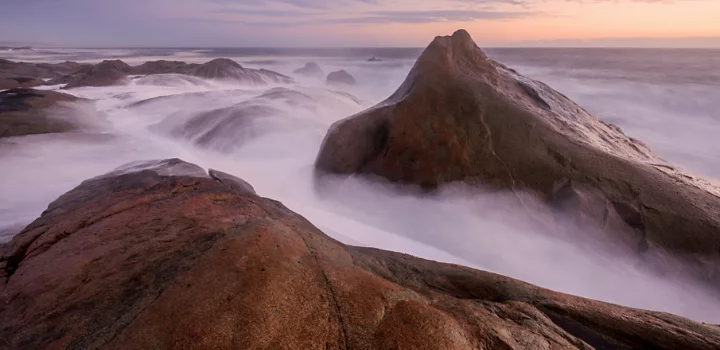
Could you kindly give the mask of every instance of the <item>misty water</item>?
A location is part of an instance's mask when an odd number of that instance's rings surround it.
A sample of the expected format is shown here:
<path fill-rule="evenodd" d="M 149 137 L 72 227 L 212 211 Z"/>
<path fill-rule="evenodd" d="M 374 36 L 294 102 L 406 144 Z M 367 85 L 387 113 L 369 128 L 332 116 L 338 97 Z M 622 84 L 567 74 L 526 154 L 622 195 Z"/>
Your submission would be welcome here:
<path fill-rule="evenodd" d="M 314 180 L 313 162 L 329 125 L 384 100 L 400 85 L 420 51 L 415 49 L 298 50 L 144 49 L 81 50 L 55 49 L 0 54 L 12 60 L 42 62 L 75 61 L 94 62 L 107 58 L 120 58 L 133 65 L 160 58 L 202 63 L 214 57 L 230 57 L 247 67 L 269 69 L 295 77 L 297 83 L 280 86 L 248 86 L 175 75 L 135 77 L 129 85 L 66 90 L 69 94 L 94 100 L 96 105 L 76 104 L 71 113 L 58 111 L 57 117 L 78 119 L 86 126 L 83 132 L 10 138 L 0 142 L 0 241 L 7 241 L 41 213 L 52 200 L 86 180 L 132 161 L 176 157 L 202 166 L 231 173 L 251 183 L 260 195 L 279 200 L 331 236 L 347 244 L 368 246 L 407 253 L 429 259 L 460 264 L 506 275 L 558 291 L 630 306 L 674 313 L 702 321 L 720 323 L 720 299 L 691 282 L 657 276 L 642 270 L 637 261 L 612 255 L 580 237 L 548 235 L 523 218 L 521 211 L 507 193 L 491 193 L 455 184 L 431 196 L 375 180 L 358 177 Z M 720 50 L 627 50 L 493 49 L 488 55 L 528 76 L 545 82 L 604 120 L 619 125 L 627 134 L 644 142 L 670 162 L 710 179 L 720 178 L 720 68 Z M 357 86 L 326 86 L 324 79 L 295 76 L 292 71 L 313 60 L 327 73 L 344 68 L 358 80 Z M 383 57 L 382 62 L 367 62 L 368 57 Z"/>

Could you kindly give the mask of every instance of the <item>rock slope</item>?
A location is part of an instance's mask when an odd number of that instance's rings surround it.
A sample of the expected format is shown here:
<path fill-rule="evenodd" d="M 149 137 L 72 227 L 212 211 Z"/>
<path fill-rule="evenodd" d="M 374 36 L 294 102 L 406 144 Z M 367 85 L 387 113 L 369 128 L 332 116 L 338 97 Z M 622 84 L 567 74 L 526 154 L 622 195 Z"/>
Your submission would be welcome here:
<path fill-rule="evenodd" d="M 668 314 L 633 309 L 558 293 L 495 274 L 374 249 L 350 247 L 333 240 L 280 203 L 257 195 L 249 184 L 233 176 L 174 159 L 132 163 L 113 172 L 86 181 L 49 205 L 48 209 L 5 247 L 0 263 L 5 279 L 0 289 L 0 348 L 135 349 L 164 348 L 203 349 L 217 348 L 330 349 L 717 349 L 720 345 L 720 329 Z"/>
<path fill-rule="evenodd" d="M 720 283 L 720 191 L 711 183 L 681 172 L 655 155 L 642 143 L 623 134 L 621 130 L 594 117 L 563 95 L 540 82 L 529 79 L 487 57 L 475 44 L 467 32 L 460 30 L 450 36 L 435 38 L 418 59 L 405 81 L 393 95 L 378 105 L 334 124 L 326 136 L 316 161 L 316 167 L 321 173 L 378 175 L 392 181 L 419 185 L 432 190 L 448 182 L 461 181 L 480 186 L 516 191 L 517 195 L 528 193 L 582 223 L 591 223 L 615 234 L 615 238 L 647 257 L 650 253 L 669 251 L 681 259 L 687 259 L 689 268 L 702 279 Z"/>

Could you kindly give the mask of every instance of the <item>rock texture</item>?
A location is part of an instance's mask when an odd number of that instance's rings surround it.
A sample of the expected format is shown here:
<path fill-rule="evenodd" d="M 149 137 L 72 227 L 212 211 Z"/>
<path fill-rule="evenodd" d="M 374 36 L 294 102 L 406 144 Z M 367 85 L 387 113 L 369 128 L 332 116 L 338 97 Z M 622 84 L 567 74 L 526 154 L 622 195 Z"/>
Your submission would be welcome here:
<path fill-rule="evenodd" d="M 354 85 L 356 84 L 356 80 L 351 74 L 344 70 L 332 72 L 328 75 L 326 80 L 328 84 L 335 84 Z"/>
<path fill-rule="evenodd" d="M 62 103 L 77 101 L 77 97 L 52 91 L 44 91 L 31 89 L 19 88 L 0 92 L 0 138 L 33 134 L 65 132 L 74 130 L 75 126 L 70 122 L 50 117 L 47 112 L 49 108 L 63 108 Z"/>
<path fill-rule="evenodd" d="M 111 173 L 86 181 L 49 205 L 48 209 L 5 247 L 1 262 L 5 280 L 0 289 L 0 348 L 29 349 L 154 349 L 158 348 L 215 349 L 607 349 L 717 349 L 720 345 L 720 329 L 668 314 L 638 310 L 557 293 L 502 276 L 458 266 L 428 261 L 402 254 L 344 245 L 330 238 L 278 202 L 257 196 L 243 180 L 213 170 L 207 175 L 202 168 L 176 159 L 133 163 Z"/>
<path fill-rule="evenodd" d="M 302 67 L 295 70 L 294 73 L 297 74 L 308 76 L 321 77 L 325 75 L 325 74 L 321 68 L 317 63 L 313 62 L 308 62 L 310 63 L 307 63 Z"/>
<path fill-rule="evenodd" d="M 533 194 L 553 207 L 572 214 L 581 222 L 590 222 L 615 233 L 642 256 L 668 251 L 690 262 L 686 265 L 702 279 L 720 283 L 720 189 L 711 183 L 681 172 L 656 156 L 642 143 L 627 136 L 616 126 L 602 122 L 562 95 L 540 82 L 529 79 L 486 57 L 466 31 L 461 30 L 450 36 L 435 38 L 422 54 L 400 88 L 383 103 L 332 125 L 316 160 L 316 167 L 322 172 L 341 174 L 375 174 L 395 182 L 415 184 L 431 189 L 455 181 Z"/>

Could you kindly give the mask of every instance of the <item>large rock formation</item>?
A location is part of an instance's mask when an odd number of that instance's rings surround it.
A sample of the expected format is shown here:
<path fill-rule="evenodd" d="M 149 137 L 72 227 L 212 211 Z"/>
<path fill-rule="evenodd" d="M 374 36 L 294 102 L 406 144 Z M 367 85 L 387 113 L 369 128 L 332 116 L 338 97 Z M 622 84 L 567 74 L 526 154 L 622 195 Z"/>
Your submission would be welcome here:
<path fill-rule="evenodd" d="M 58 92 L 19 88 L 0 92 L 0 138 L 33 134 L 65 132 L 74 130 L 77 126 L 69 121 L 51 117 L 51 108 L 63 108 L 63 103 L 77 101 L 76 97 Z"/>
<path fill-rule="evenodd" d="M 711 349 L 720 348 L 720 328 L 667 314 L 633 309 L 557 293 L 499 275 L 380 250 L 346 246 L 330 238 L 278 202 L 258 196 L 245 181 L 217 171 L 206 172 L 197 166 L 176 159 L 136 163 L 87 181 L 51 203 L 48 209 L 5 247 L 1 263 L 5 281 L 0 289 L 0 348 L 139 349 L 161 348 L 326 349 Z"/>
<path fill-rule="evenodd" d="M 326 81 L 329 84 L 352 85 L 356 85 L 356 80 L 351 74 L 344 70 L 338 70 L 340 71 L 335 71 L 328 74 Z"/>
<path fill-rule="evenodd" d="M 316 161 L 316 167 L 322 172 L 341 174 L 375 174 L 395 182 L 415 184 L 431 189 L 455 181 L 532 194 L 556 208 L 575 215 L 580 222 L 591 222 L 613 232 L 641 253 L 668 251 L 691 262 L 689 266 L 707 280 L 720 280 L 720 190 L 708 182 L 682 173 L 656 156 L 642 143 L 627 136 L 617 127 L 599 120 L 561 94 L 540 82 L 529 79 L 502 65 L 487 58 L 465 31 L 461 30 L 448 37 L 436 37 L 421 55 L 405 81 L 393 95 L 376 106 L 336 123 L 330 128 Z"/>

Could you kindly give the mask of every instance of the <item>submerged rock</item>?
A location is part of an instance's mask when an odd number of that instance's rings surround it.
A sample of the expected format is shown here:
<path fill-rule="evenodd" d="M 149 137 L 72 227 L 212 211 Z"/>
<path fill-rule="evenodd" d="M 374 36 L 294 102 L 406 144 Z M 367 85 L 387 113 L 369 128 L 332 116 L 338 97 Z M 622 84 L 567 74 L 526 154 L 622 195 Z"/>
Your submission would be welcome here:
<path fill-rule="evenodd" d="M 262 127 L 264 126 L 258 121 L 276 115 L 281 111 L 268 105 L 250 103 L 241 103 L 232 106 L 190 115 L 184 118 L 176 115 L 171 116 L 151 128 L 155 131 L 175 137 L 189 140 L 199 146 L 220 151 L 229 151 L 246 143 L 265 133 L 272 132 Z"/>
<path fill-rule="evenodd" d="M 342 174 L 375 174 L 395 182 L 414 184 L 431 189 L 453 181 L 529 193 L 566 213 L 570 212 L 581 222 L 590 222 L 616 235 L 615 239 L 624 242 L 639 254 L 668 251 L 681 259 L 688 259 L 688 267 L 703 280 L 720 281 L 720 189 L 668 167 L 643 144 L 625 135 L 618 127 L 604 123 L 561 94 L 540 82 L 529 79 L 488 58 L 475 44 L 467 32 L 460 30 L 450 36 L 435 38 L 422 54 L 398 90 L 386 100 L 376 106 L 334 124 L 326 136 L 316 161 L 318 171 Z"/>
<path fill-rule="evenodd" d="M 62 103 L 80 100 L 74 96 L 52 91 L 45 91 L 32 89 L 18 88 L 0 92 L 0 138 L 33 134 L 39 134 L 65 132 L 75 130 L 77 126 L 66 120 L 54 118 L 48 113 L 52 107 L 62 108 Z"/>
<path fill-rule="evenodd" d="M 337 84 L 354 85 L 356 84 L 356 80 L 351 74 L 344 70 L 335 71 L 328 74 L 327 79 L 327 84 Z"/>
<path fill-rule="evenodd" d="M 307 63 L 302 67 L 295 70 L 294 73 L 297 74 L 308 76 L 319 77 L 326 75 L 325 74 L 321 68 L 317 63 L 313 62 L 308 62 L 310 63 Z"/>
<path fill-rule="evenodd" d="M 56 348 L 90 349 L 207 348 L 339 349 L 459 349 L 482 348 L 533 349 L 717 349 L 720 345 L 720 328 L 668 314 L 639 310 L 561 294 L 496 274 L 380 250 L 347 246 L 332 239 L 278 202 L 258 196 L 235 177 L 214 171 L 209 176 L 191 164 L 175 159 L 128 165 L 117 172 L 88 180 L 50 204 L 46 211 L 11 241 L 0 261 L 6 282 L 0 286 L 0 347 L 23 349 Z M 191 170 L 178 173 L 178 168 Z"/>

